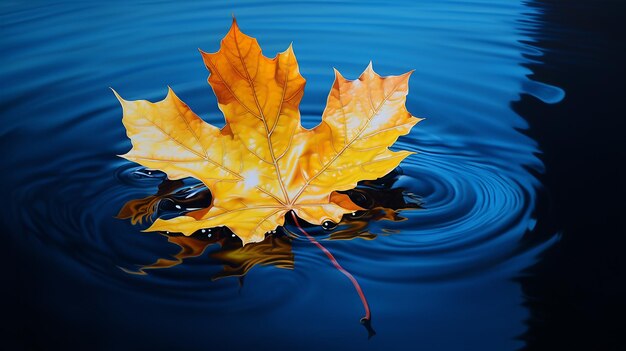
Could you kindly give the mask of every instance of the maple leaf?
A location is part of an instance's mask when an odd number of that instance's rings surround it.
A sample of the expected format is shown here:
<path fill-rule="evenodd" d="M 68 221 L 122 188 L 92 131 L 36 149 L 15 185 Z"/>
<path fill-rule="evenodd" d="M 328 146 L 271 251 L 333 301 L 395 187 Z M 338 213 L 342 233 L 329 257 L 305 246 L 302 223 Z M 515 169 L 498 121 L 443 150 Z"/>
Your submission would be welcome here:
<path fill-rule="evenodd" d="M 262 241 L 267 233 L 284 224 L 284 216 L 290 211 L 310 223 L 339 222 L 343 215 L 361 209 L 344 194 L 337 192 L 354 188 L 359 181 L 376 179 L 390 172 L 412 152 L 388 150 L 399 136 L 407 134 L 420 119 L 412 116 L 405 107 L 410 72 L 397 76 L 382 77 L 374 72 L 371 63 L 358 79 L 353 81 L 343 78 L 335 69 L 335 78 L 320 124 L 312 129 L 304 129 L 300 123 L 299 104 L 304 92 L 305 80 L 300 74 L 292 46 L 272 59 L 264 56 L 256 40 L 242 33 L 234 19 L 231 28 L 222 41 L 219 51 L 212 53 L 200 52 L 210 74 L 208 81 L 215 94 L 227 124 L 220 129 L 203 121 L 169 89 L 165 100 L 153 103 L 144 100 L 126 101 L 116 94 L 123 107 L 123 122 L 133 146 L 123 157 L 149 168 L 164 171 L 171 180 L 193 177 L 203 182 L 214 196 L 211 207 L 167 220 L 158 219 L 145 231 L 172 231 L 189 235 L 203 228 L 227 226 L 245 243 Z"/>

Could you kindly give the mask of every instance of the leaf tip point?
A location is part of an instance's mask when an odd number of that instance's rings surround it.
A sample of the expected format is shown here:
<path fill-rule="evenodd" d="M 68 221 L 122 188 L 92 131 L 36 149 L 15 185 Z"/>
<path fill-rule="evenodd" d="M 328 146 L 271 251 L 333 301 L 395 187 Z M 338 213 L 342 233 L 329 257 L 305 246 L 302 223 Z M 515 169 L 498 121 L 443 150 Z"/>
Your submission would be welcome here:
<path fill-rule="evenodd" d="M 114 88 L 110 87 L 108 88 L 113 92 L 115 96 L 118 100 L 119 102 L 123 104 L 126 100 L 123 99 Z"/>
<path fill-rule="evenodd" d="M 231 28 L 231 30 L 240 28 L 238 27 L 238 23 L 234 13 L 235 12 L 231 13 L 232 17 Z"/>
<path fill-rule="evenodd" d="M 371 77 L 372 76 L 381 76 L 374 71 L 373 66 L 372 60 L 370 60 L 367 66 L 363 72 L 359 75 L 358 79 L 361 80 L 365 79 L 365 76 Z"/>
<path fill-rule="evenodd" d="M 339 71 L 334 67 L 332 68 L 336 79 L 339 78 L 343 78 L 343 77 Z"/>

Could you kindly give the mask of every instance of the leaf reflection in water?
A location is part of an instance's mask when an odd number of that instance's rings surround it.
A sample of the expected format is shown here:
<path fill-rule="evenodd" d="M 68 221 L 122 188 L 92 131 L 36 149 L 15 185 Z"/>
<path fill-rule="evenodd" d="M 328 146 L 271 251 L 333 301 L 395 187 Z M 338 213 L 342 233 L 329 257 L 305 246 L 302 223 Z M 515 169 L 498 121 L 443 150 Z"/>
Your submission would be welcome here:
<path fill-rule="evenodd" d="M 244 277 L 250 269 L 257 265 L 270 266 L 286 269 L 294 269 L 294 256 L 292 249 L 293 233 L 281 230 L 266 234 L 265 240 L 245 245 L 225 227 L 203 229 L 187 236 L 177 233 L 162 233 L 170 243 L 177 245 L 181 250 L 170 258 L 158 258 L 154 263 L 140 267 L 137 271 L 125 271 L 136 274 L 147 274 L 146 270 L 172 267 L 182 263 L 185 259 L 201 256 L 210 245 L 217 244 L 222 247 L 218 250 L 214 251 L 208 255 L 222 264 L 224 268 L 211 278 L 215 280 L 226 277 Z M 401 173 L 399 169 L 377 180 L 360 182 L 357 188 L 344 192 L 357 204 L 366 209 L 343 217 L 342 221 L 335 226 L 326 228 L 329 233 L 326 240 L 350 240 L 358 238 L 369 240 L 375 239 L 377 235 L 368 230 L 369 223 L 382 220 L 395 221 L 407 220 L 399 214 L 399 210 L 422 209 L 419 197 L 400 187 L 393 187 Z M 156 194 L 140 199 L 129 200 L 119 211 L 117 218 L 130 219 L 133 224 L 151 222 L 158 218 L 175 216 L 211 206 L 211 195 L 209 190 L 201 184 L 189 185 L 180 180 L 173 181 L 164 179 L 159 186 Z M 306 228 L 314 225 L 302 225 Z"/>

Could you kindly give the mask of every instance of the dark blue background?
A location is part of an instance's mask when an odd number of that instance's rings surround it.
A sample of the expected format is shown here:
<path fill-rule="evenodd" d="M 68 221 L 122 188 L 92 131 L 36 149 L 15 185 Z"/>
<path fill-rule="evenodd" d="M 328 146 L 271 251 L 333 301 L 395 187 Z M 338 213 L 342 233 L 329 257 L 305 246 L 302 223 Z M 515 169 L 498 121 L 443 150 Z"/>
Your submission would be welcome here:
<path fill-rule="evenodd" d="M 617 349 L 624 346 L 624 323 L 616 322 L 624 313 L 624 113 L 624 42 L 621 36 L 624 8 L 619 1 L 476 1 L 316 2 L 216 2 L 176 4 L 164 2 L 60 3 L 4 1 L 0 6 L 2 149 L 0 188 L 6 203 L 0 217 L 3 229 L 3 341 L 8 349 L 100 349 L 104 350 L 219 349 L 422 349 L 426 350 Z M 235 13 L 243 31 L 258 38 L 266 56 L 272 56 L 292 42 L 307 84 L 301 110 L 305 127 L 318 123 L 336 66 L 347 78 L 356 78 L 371 59 L 381 75 L 399 74 L 415 68 L 406 105 L 414 115 L 427 118 L 396 146 L 418 152 L 404 162 L 396 186 L 421 198 L 424 210 L 402 211 L 404 222 L 373 221 L 366 229 L 376 240 L 330 241 L 318 230 L 319 239 L 360 282 L 371 304 L 377 335 L 370 340 L 358 321 L 363 311 L 349 282 L 304 238 L 293 239 L 294 270 L 256 266 L 249 273 L 241 290 L 236 279 L 209 280 L 222 266 L 205 254 L 172 268 L 136 275 L 125 272 L 175 254 L 178 249 L 159 235 L 140 232 L 141 227 L 113 218 L 126 201 L 155 193 L 158 181 L 136 177 L 137 166 L 114 156 L 130 149 L 121 121 L 121 108 L 107 87 L 114 87 L 125 99 L 162 99 L 168 85 L 204 119 L 219 126 L 223 123 L 196 48 L 215 52 Z"/>

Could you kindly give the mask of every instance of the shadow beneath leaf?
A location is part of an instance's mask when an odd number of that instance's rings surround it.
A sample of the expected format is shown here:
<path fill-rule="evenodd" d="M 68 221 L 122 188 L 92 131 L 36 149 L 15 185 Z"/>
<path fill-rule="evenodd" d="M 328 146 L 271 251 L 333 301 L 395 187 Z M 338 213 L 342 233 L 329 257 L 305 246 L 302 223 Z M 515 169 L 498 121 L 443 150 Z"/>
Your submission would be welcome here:
<path fill-rule="evenodd" d="M 298 236 L 286 230 L 278 230 L 274 233 L 267 234 L 265 240 L 243 246 L 241 241 L 226 227 L 205 228 L 188 236 L 176 233 L 162 233 L 169 242 L 178 246 L 181 250 L 172 257 L 158 258 L 154 263 L 140 267 L 135 271 L 125 271 L 136 274 L 147 274 L 146 270 L 168 268 L 180 264 L 186 259 L 203 255 L 207 248 L 212 245 L 220 245 L 219 249 L 213 251 L 208 255 L 223 266 L 222 270 L 213 276 L 213 280 L 228 277 L 240 277 L 240 284 L 244 283 L 242 279 L 255 265 L 270 266 L 286 269 L 294 269 L 294 255 L 292 251 L 292 241 Z M 354 189 L 341 192 L 348 195 L 353 202 L 365 209 L 345 216 L 339 224 L 324 226 L 325 240 L 349 240 L 358 239 L 373 240 L 378 236 L 368 230 L 370 222 L 386 220 L 395 222 L 407 220 L 398 213 L 402 210 L 422 208 L 419 196 L 406 191 L 403 187 L 394 187 L 402 171 L 398 169 L 385 176 L 374 181 L 363 181 Z M 173 181 L 164 179 L 159 186 L 156 194 L 140 199 L 129 200 L 119 211 L 117 218 L 128 219 L 134 224 L 152 223 L 156 218 L 171 218 L 211 206 L 211 192 L 201 183 L 189 184 L 182 180 Z M 313 228 L 318 226 L 304 223 L 304 227 Z M 292 223 L 287 216 L 287 224 Z M 320 231 L 312 230 L 313 235 Z"/>

